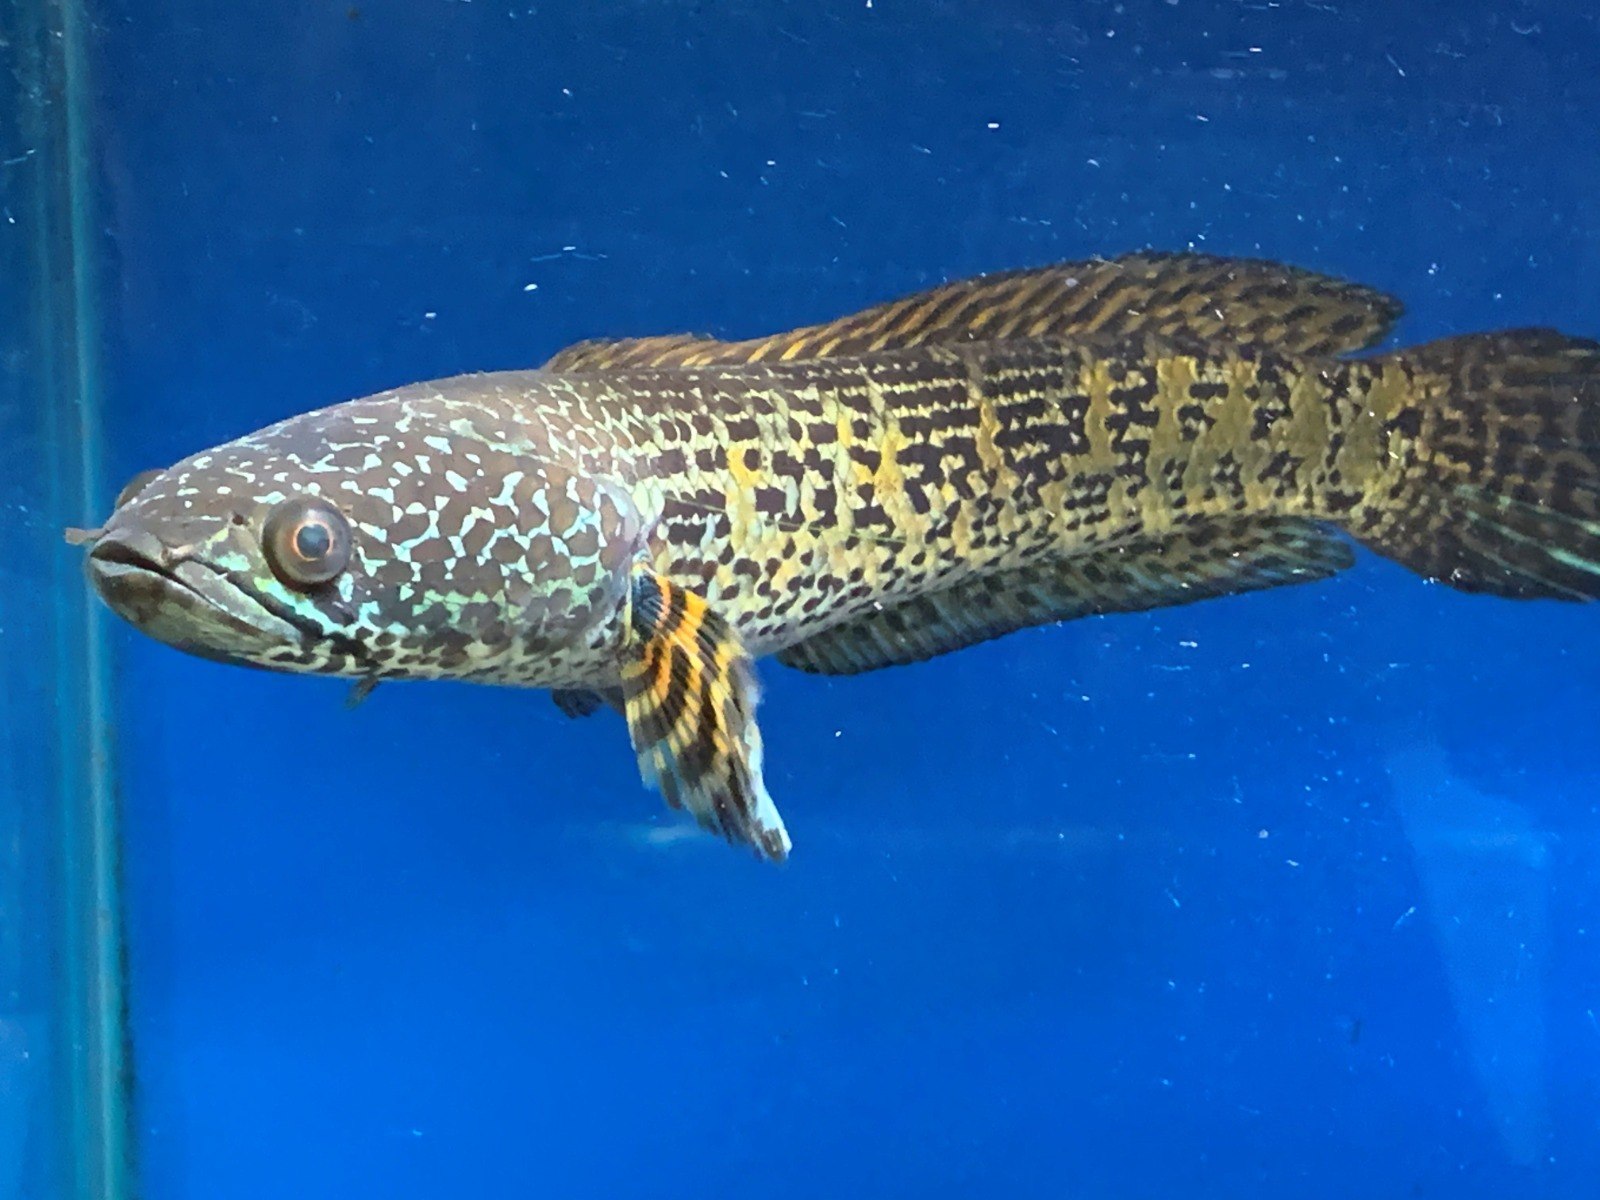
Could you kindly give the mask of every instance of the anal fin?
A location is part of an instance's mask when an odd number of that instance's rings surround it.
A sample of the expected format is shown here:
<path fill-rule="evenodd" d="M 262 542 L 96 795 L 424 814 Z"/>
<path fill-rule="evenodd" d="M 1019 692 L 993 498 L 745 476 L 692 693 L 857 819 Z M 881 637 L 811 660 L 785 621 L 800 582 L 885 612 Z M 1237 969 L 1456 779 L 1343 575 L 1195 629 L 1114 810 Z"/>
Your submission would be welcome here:
<path fill-rule="evenodd" d="M 1165 540 L 1109 549 L 1077 557 L 1046 560 L 978 577 L 855 618 L 778 652 L 778 662 L 817 674 L 845 675 L 922 661 L 1027 628 L 1097 614 L 1140 611 L 1329 577 L 1353 564 L 1353 554 L 1347 543 L 1312 522 L 1282 519 L 1198 523 Z"/>
<path fill-rule="evenodd" d="M 700 596 L 641 566 L 634 569 L 627 614 L 629 638 L 622 670 L 622 695 L 631 738 L 645 779 L 659 788 L 670 806 L 688 811 L 701 826 L 737 844 L 747 844 L 768 859 L 783 861 L 792 844 L 762 779 L 762 744 L 754 713 L 757 695 L 749 657 L 731 626 Z"/>

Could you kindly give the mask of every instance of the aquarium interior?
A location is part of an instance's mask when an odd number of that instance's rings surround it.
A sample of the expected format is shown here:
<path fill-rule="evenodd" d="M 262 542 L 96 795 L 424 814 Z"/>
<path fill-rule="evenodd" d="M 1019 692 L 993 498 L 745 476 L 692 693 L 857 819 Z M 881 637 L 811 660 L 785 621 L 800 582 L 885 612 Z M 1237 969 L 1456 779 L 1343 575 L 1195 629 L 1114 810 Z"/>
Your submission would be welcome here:
<path fill-rule="evenodd" d="M 1269 256 L 1390 289 L 1408 305 L 1400 342 L 1531 323 L 1599 335 L 1600 19 L 1589 4 L 947 0 L 295 3 L 97 0 L 0 8 L 78 57 L 49 127 L 4 126 L 5 244 L 45 282 L 3 301 L 33 339 L 8 355 L 5 589 L 5 907 L 25 917 L 2 932 L 0 1139 L 37 1146 L 26 1193 L 186 1198 L 375 1195 L 719 1196 L 1593 1196 L 1600 1173 L 1600 739 L 1600 615 L 1587 606 L 1499 601 L 1428 585 L 1370 554 L 1333 582 L 1028 632 L 918 666 L 833 682 L 762 665 L 767 777 L 796 845 L 778 869 L 689 830 L 640 785 L 620 720 L 563 718 L 544 694 L 446 684 L 386 685 L 352 711 L 339 682 L 256 673 L 185 658 L 97 615 L 59 525 L 96 523 L 124 479 L 288 415 L 419 378 L 532 365 L 579 337 L 685 331 L 742 336 L 823 319 L 963 274 L 1153 247 Z M 48 1077 L 17 1056 L 35 1016 L 48 1044 L 88 1050 Z M 71 194 L 23 208 L 47 165 Z M 31 379 L 77 362 L 70 385 Z"/>
<path fill-rule="evenodd" d="M 0 1198 L 121 1197 L 131 1183 L 128 1108 L 129 1082 L 115 790 L 109 759 L 110 707 L 103 624 L 87 602 L 79 563 L 61 553 L 60 526 L 100 502 L 98 335 L 91 174 L 93 149 L 85 124 L 79 9 L 0 0 L 0 344 L 0 511 L 5 515 L 0 571 Z"/>

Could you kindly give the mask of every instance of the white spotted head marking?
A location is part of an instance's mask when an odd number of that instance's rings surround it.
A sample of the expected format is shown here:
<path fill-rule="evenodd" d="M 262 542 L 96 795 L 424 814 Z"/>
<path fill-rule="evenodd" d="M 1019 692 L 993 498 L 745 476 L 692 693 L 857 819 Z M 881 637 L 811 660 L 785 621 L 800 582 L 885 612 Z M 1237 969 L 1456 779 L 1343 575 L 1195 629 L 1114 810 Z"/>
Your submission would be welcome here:
<path fill-rule="evenodd" d="M 621 607 L 628 563 L 638 547 L 640 525 L 629 494 L 616 482 L 556 461 L 540 428 L 499 399 L 444 393 L 433 384 L 340 405 L 288 420 L 133 480 L 93 543 L 88 566 L 97 590 L 114 610 L 151 636 L 197 655 L 282 670 L 380 678 L 516 676 L 521 682 L 539 682 L 539 661 L 602 639 Z"/>

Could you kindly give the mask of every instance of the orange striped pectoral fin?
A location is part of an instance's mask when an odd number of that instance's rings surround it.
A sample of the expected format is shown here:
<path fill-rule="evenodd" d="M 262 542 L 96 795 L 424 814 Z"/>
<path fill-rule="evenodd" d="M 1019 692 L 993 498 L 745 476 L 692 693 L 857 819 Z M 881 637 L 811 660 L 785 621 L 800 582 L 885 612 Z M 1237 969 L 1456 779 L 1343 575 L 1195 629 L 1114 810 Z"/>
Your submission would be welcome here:
<path fill-rule="evenodd" d="M 783 860 L 790 850 L 790 839 L 762 780 L 760 732 L 754 717 L 756 692 L 749 659 L 732 628 L 702 598 L 641 566 L 634 570 L 628 615 L 629 645 L 622 672 L 624 708 L 643 777 L 660 789 L 670 806 L 688 811 L 703 827 L 735 843 L 749 844 L 767 859 Z"/>

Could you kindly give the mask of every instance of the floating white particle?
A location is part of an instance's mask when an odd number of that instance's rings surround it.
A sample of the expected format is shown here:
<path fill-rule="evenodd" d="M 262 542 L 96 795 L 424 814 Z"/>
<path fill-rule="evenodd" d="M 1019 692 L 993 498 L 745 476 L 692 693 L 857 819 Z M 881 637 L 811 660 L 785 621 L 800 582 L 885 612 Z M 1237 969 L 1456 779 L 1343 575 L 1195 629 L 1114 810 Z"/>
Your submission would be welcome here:
<path fill-rule="evenodd" d="M 424 320 L 432 320 L 436 319 L 437 315 L 436 311 L 426 311 L 423 315 Z"/>
<path fill-rule="evenodd" d="M 991 130 L 996 130 L 1000 128 L 1000 123 L 997 121 L 991 121 L 987 123 L 987 128 Z"/>
<path fill-rule="evenodd" d="M 526 284 L 525 284 L 522 290 L 527 293 L 537 290 L 539 285 L 535 282 L 531 282 Z"/>

